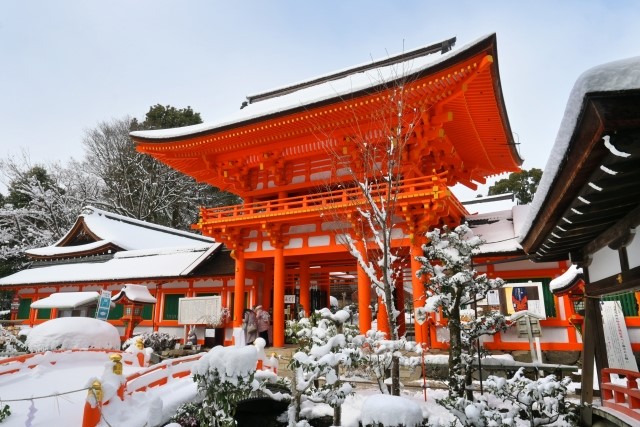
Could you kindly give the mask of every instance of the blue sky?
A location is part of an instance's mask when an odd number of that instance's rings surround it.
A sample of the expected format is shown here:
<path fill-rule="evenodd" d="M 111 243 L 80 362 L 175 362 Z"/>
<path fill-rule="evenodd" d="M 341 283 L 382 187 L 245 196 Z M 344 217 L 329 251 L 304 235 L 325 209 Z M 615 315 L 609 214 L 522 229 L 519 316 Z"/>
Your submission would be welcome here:
<path fill-rule="evenodd" d="M 34 163 L 65 160 L 83 157 L 82 139 L 85 131 L 102 121 L 129 116 L 142 118 L 150 106 L 158 103 L 180 107 L 191 106 L 205 121 L 221 119 L 237 109 L 247 95 L 456 36 L 458 47 L 489 33 L 497 32 L 500 75 L 511 126 L 517 136 L 525 168 L 545 166 L 573 83 L 582 72 L 595 65 L 640 54 L 640 5 L 634 1 L 459 1 L 455 2 L 358 0 L 352 1 L 207 1 L 119 0 L 103 1 L 6 1 L 0 4 L 0 159 L 27 149 Z"/>

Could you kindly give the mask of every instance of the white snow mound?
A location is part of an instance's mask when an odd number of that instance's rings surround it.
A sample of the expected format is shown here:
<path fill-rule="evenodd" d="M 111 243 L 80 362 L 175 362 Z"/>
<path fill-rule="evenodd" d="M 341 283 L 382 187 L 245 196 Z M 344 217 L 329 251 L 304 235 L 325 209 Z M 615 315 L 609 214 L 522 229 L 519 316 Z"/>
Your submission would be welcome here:
<path fill-rule="evenodd" d="M 34 327 L 29 333 L 26 340 L 26 345 L 31 352 L 37 352 L 61 349 L 97 348 L 102 349 L 120 349 L 120 336 L 116 327 L 105 321 L 83 317 L 65 317 L 49 320 Z"/>

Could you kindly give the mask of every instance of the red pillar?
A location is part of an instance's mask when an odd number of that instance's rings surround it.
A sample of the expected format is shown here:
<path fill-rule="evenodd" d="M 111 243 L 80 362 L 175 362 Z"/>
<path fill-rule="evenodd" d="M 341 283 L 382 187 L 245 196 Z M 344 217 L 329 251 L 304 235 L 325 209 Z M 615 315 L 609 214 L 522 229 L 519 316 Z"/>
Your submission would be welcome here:
<path fill-rule="evenodd" d="M 284 250 L 283 246 L 280 244 L 275 247 L 274 268 L 274 292 L 273 315 L 273 347 L 283 347 L 285 342 L 284 337 L 284 329 L 285 325 L 284 312 L 285 278 L 285 273 Z"/>
<path fill-rule="evenodd" d="M 299 276 L 300 282 L 300 303 L 306 315 L 306 316 L 310 316 L 311 312 L 310 287 L 310 267 L 309 262 L 306 258 L 300 261 L 300 272 Z"/>
<path fill-rule="evenodd" d="M 387 339 L 390 339 L 391 337 L 388 324 L 388 315 L 385 304 L 384 306 L 382 297 L 378 296 L 378 302 L 377 325 L 377 330 L 386 334 Z"/>
<path fill-rule="evenodd" d="M 371 287 L 370 280 L 364 269 L 358 264 L 357 267 L 358 289 L 358 302 L 359 324 L 360 333 L 364 334 L 371 329 L 371 325 L 372 317 L 370 305 L 371 301 Z M 365 253 L 364 245 L 362 242 L 358 242 L 358 250 L 364 257 Z"/>
<path fill-rule="evenodd" d="M 396 309 L 399 313 L 397 320 L 398 332 L 398 336 L 401 337 L 406 334 L 405 309 L 405 299 L 403 285 L 403 279 L 402 277 L 397 280 L 395 291 L 395 301 Z"/>
<path fill-rule="evenodd" d="M 235 278 L 234 293 L 233 322 L 233 326 L 238 328 L 242 326 L 242 322 L 243 318 L 242 314 L 244 309 L 244 299 L 245 277 L 245 265 L 244 254 L 242 250 L 236 250 L 232 253 L 235 260 Z"/>
<path fill-rule="evenodd" d="M 416 308 L 424 307 L 425 303 L 425 291 L 422 279 L 418 278 L 416 274 L 421 267 L 420 262 L 416 260 L 416 257 L 424 255 L 420 244 L 413 242 L 411 246 L 411 265 L 412 287 L 414 314 Z M 428 319 L 422 326 L 415 322 L 415 342 L 425 344 L 428 340 Z"/>

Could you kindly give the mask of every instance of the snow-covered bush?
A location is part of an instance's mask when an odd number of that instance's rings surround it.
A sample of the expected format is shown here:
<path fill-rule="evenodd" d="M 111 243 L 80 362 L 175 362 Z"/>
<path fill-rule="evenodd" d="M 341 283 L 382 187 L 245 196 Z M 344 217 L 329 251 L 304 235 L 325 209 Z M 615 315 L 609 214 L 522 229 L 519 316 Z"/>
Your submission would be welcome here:
<path fill-rule="evenodd" d="M 176 423 L 183 427 L 200 427 L 200 423 L 198 415 L 198 411 L 200 410 L 200 405 L 195 403 L 190 402 L 180 405 L 177 409 L 175 415 L 171 417 L 170 422 Z"/>
<path fill-rule="evenodd" d="M 131 345 L 135 346 L 138 337 L 142 337 L 144 347 L 153 349 L 155 353 L 159 353 L 165 350 L 169 350 L 174 349 L 176 344 L 179 340 L 179 338 L 163 332 L 146 332 L 135 336 L 125 341 L 122 346 L 123 349 L 127 349 Z"/>
<path fill-rule="evenodd" d="M 532 380 L 525 377 L 522 368 L 510 379 L 490 375 L 485 382 L 485 394 L 481 395 L 474 402 L 462 397 L 450 396 L 437 402 L 449 410 L 463 426 L 474 427 L 494 426 L 499 427 L 512 427 L 528 425 L 534 427 L 552 424 L 567 427 L 577 425 L 577 414 L 575 405 L 565 400 L 568 385 L 571 380 L 567 377 L 559 382 L 553 374 L 537 380 Z"/>
<path fill-rule="evenodd" d="M 341 425 L 341 415 L 340 408 L 347 396 L 353 393 L 352 385 L 340 377 L 340 368 L 356 365 L 358 354 L 351 342 L 357 333 L 357 329 L 353 325 L 345 324 L 351 315 L 348 311 L 342 309 L 333 314 L 329 309 L 325 308 L 318 311 L 308 318 L 287 322 L 287 333 L 299 346 L 298 350 L 292 357 L 289 367 L 293 371 L 292 388 L 292 399 L 290 415 L 290 425 L 294 425 L 299 419 L 300 410 L 303 396 L 314 402 L 322 402 L 331 406 L 334 410 L 334 416 L 333 425 Z M 324 379 L 323 384 L 318 380 Z"/>
<path fill-rule="evenodd" d="M 353 337 L 352 344 L 358 353 L 358 364 L 356 368 L 358 374 L 362 374 L 376 381 L 381 392 L 385 394 L 389 393 L 387 383 L 388 373 L 392 366 L 393 357 L 395 356 L 401 366 L 418 366 L 421 362 L 419 355 L 422 350 L 414 341 L 408 341 L 403 338 L 396 340 L 391 340 L 385 339 L 386 335 L 379 331 L 370 330 L 366 334 Z"/>
<path fill-rule="evenodd" d="M 193 378 L 197 385 L 198 392 L 202 400 L 201 407 L 198 416 L 203 425 L 218 427 L 228 427 L 237 425 L 234 419 L 237 404 L 240 400 L 248 398 L 252 391 L 259 389 L 260 385 L 254 378 L 258 358 L 256 348 L 252 346 L 238 347 L 227 347 L 217 346 L 204 355 L 192 368 Z"/>
<path fill-rule="evenodd" d="M 527 422 L 531 427 L 551 424 L 561 421 L 561 425 L 573 425 L 577 418 L 574 405 L 565 400 L 567 393 L 567 387 L 571 381 L 569 377 L 559 380 L 553 374 L 537 380 L 532 380 L 525 377 L 521 367 L 511 379 L 490 376 L 485 383 L 486 389 L 501 401 L 511 403 L 512 413 L 510 414 L 515 420 Z"/>
<path fill-rule="evenodd" d="M 0 325 L 0 351 L 7 354 L 15 354 L 28 351 L 26 344 L 22 341 L 10 330 L 5 328 Z"/>
<path fill-rule="evenodd" d="M 78 317 L 63 317 L 49 320 L 34 327 L 29 333 L 26 340 L 26 345 L 31 352 L 36 352 L 61 349 L 95 348 L 102 349 L 120 349 L 120 335 L 116 327 L 107 322 L 92 318 Z"/>

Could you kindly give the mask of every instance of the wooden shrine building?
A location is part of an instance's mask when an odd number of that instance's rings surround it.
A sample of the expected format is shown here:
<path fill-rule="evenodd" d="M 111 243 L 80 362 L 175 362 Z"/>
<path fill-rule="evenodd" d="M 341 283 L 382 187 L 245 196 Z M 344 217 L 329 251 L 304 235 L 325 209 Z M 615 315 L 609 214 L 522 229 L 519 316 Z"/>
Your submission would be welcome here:
<path fill-rule="evenodd" d="M 640 424 L 640 393 L 636 380 L 640 375 L 631 350 L 640 351 L 640 318 L 638 311 L 640 284 L 640 240 L 637 236 L 640 229 L 640 57 L 603 64 L 586 71 L 574 85 L 556 141 L 531 208 L 527 224 L 523 229 L 522 247 L 539 261 L 551 261 L 569 258 L 581 269 L 582 289 L 577 289 L 578 283 L 568 283 L 564 290 L 583 293 L 584 317 L 583 331 L 584 341 L 582 368 L 582 399 L 584 405 L 581 425 L 591 425 L 594 370 L 594 360 L 604 408 L 616 412 L 618 418 L 631 417 L 630 425 Z M 600 301 L 614 298 L 633 307 L 633 311 L 605 332 Z M 624 369 L 628 380 L 626 385 L 609 383 L 610 368 Z M 628 328 L 630 343 L 623 341 L 624 335 L 621 331 Z"/>
<path fill-rule="evenodd" d="M 521 162 L 514 143 L 502 95 L 495 35 L 488 35 L 458 50 L 448 52 L 454 39 L 349 70 L 249 97 L 235 115 L 215 122 L 175 129 L 132 132 L 137 149 L 192 177 L 241 196 L 244 204 L 220 208 L 203 208 L 196 228 L 232 249 L 235 260 L 235 295 L 244 295 L 248 272 L 259 273 L 258 292 L 249 300 L 236 298 L 232 311 L 236 328 L 240 326 L 243 307 L 258 303 L 273 310 L 273 346 L 283 346 L 289 297 L 295 294 L 308 314 L 316 297 L 328 299 L 329 287 L 351 282 L 357 285 L 357 303 L 361 331 L 370 329 L 372 294 L 367 277 L 340 241 L 339 234 L 345 232 L 345 221 L 336 221 L 335 212 L 347 222 L 361 203 L 351 172 L 361 166 L 356 140 L 384 147 L 392 130 L 394 136 L 407 142 L 400 167 L 403 178 L 398 197 L 399 224 L 392 243 L 406 252 L 404 287 L 421 296 L 424 290 L 414 273 L 419 267 L 413 256 L 420 254 L 425 231 L 444 224 L 456 225 L 468 213 L 447 188 L 459 182 L 472 187 L 493 175 L 518 170 Z M 383 116 L 392 111 L 400 117 L 400 124 L 391 128 Z M 427 329 L 417 326 L 416 340 L 426 342 Z M 346 224 L 346 232 L 355 233 L 355 224 Z M 415 297 L 414 305 L 421 306 L 423 300 Z"/>

